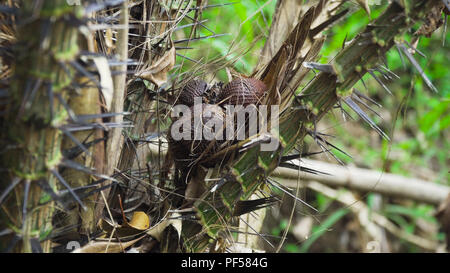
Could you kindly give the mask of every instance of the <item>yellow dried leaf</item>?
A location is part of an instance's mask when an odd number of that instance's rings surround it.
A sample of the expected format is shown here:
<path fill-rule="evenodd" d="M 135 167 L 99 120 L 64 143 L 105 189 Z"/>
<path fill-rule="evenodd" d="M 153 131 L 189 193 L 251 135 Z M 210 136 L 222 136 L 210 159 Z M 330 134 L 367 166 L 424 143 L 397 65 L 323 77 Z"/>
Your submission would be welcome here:
<path fill-rule="evenodd" d="M 150 224 L 150 220 L 147 214 L 141 211 L 136 211 L 135 213 L 134 211 L 132 218 L 127 224 L 130 227 L 139 230 L 145 230 L 149 228 Z"/>
<path fill-rule="evenodd" d="M 114 225 L 104 218 L 99 221 L 99 227 L 109 235 L 114 231 L 114 234 L 123 239 L 129 236 L 134 236 L 141 233 L 149 228 L 150 222 L 149 218 L 143 211 L 138 211 L 133 213 L 132 219 L 128 222 L 126 222 L 121 225 L 116 225 L 114 230 Z"/>
<path fill-rule="evenodd" d="M 159 87 L 167 81 L 167 73 L 174 67 L 176 54 L 175 53 L 175 48 L 173 45 L 172 48 L 165 53 L 164 55 L 148 68 L 139 73 L 139 77 L 150 81 Z"/>

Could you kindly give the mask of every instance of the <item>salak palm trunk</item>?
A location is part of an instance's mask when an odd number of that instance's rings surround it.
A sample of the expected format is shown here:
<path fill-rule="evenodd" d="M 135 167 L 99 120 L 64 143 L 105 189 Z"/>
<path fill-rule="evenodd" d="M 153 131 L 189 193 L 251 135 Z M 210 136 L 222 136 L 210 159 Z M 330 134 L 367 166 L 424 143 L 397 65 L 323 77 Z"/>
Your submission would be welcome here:
<path fill-rule="evenodd" d="M 68 5 L 65 0 L 49 0 L 47 1 L 23 1 L 17 16 L 17 42 L 14 53 L 16 58 L 10 85 L 9 93 L 11 100 L 2 123 L 2 140 L 5 141 L 4 151 L 1 156 L 1 164 L 5 169 L 5 173 L 1 175 L 2 206 L 1 211 L 1 230 L 10 229 L 9 241 L 2 238 L 2 250 L 26 252 L 38 251 L 43 240 L 42 249 L 47 252 L 51 249 L 49 242 L 45 240 L 52 230 L 51 219 L 54 209 L 53 202 L 47 202 L 52 198 L 47 191 L 52 190 L 56 191 L 58 168 L 62 158 L 61 147 L 63 134 L 59 127 L 64 124 L 68 115 L 63 103 L 68 99 L 67 89 L 71 87 L 74 71 L 68 64 L 75 59 L 79 51 L 77 42 L 78 32 L 76 21 L 78 16 L 77 7 Z"/>

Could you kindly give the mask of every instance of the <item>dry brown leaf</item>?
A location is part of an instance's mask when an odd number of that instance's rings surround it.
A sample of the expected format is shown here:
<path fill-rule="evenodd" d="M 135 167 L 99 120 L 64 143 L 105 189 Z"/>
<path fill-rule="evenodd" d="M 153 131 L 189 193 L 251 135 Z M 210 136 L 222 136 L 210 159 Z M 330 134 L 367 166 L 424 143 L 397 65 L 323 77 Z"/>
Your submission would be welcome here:
<path fill-rule="evenodd" d="M 178 219 L 172 219 L 171 221 L 171 225 L 177 230 L 179 239 L 180 239 L 182 230 L 182 221 Z M 178 217 L 179 216 L 181 215 L 177 213 L 173 213 L 171 217 L 174 218 Z"/>
<path fill-rule="evenodd" d="M 169 217 L 162 221 L 158 224 L 146 231 L 146 233 L 154 238 L 159 241 L 160 241 L 164 231 L 169 225 L 172 225 L 177 231 L 179 236 L 181 236 L 182 223 L 181 220 L 177 219 L 169 219 Z M 179 216 L 179 214 L 178 213 L 174 213 L 170 215 L 170 218 L 175 218 Z"/>
<path fill-rule="evenodd" d="M 105 30 L 105 42 L 106 46 L 108 49 L 108 51 L 115 48 L 113 40 L 113 36 L 112 29 L 109 28 Z"/>
<path fill-rule="evenodd" d="M 118 242 L 96 241 L 92 241 L 86 245 L 80 248 L 74 250 L 72 253 L 120 253 L 140 240 L 146 236 L 142 236 L 134 240 L 127 242 Z"/>
<path fill-rule="evenodd" d="M 167 51 L 164 55 L 148 68 L 142 71 L 138 76 L 139 77 L 150 81 L 159 87 L 163 84 L 167 82 L 167 73 L 174 67 L 175 63 L 176 54 L 175 47 L 172 45 L 171 49 Z"/>
<path fill-rule="evenodd" d="M 107 111 L 111 111 L 112 97 L 113 99 L 114 88 L 112 76 L 108 61 L 105 57 L 101 56 L 97 56 L 99 57 L 92 57 L 92 59 L 97 68 L 97 70 L 100 76 L 101 93 L 104 99 Z"/>
<path fill-rule="evenodd" d="M 314 14 L 314 8 L 310 8 L 306 13 L 299 21 L 299 22 L 292 31 L 282 45 L 278 51 L 274 56 L 268 65 L 268 66 L 261 70 L 261 74 L 260 79 L 266 83 L 269 87 L 269 85 L 265 78 L 276 72 L 277 62 L 285 63 L 290 66 L 294 66 L 296 57 L 297 57 L 308 34 L 310 29 Z M 286 59 L 281 59 L 280 56 L 285 53 L 286 49 L 289 52 Z"/>
<path fill-rule="evenodd" d="M 298 86 L 290 86 L 289 84 L 292 78 L 301 67 L 301 63 L 302 59 L 300 55 L 302 47 L 310 30 L 311 24 L 314 18 L 315 7 L 311 7 L 299 21 L 270 62 L 266 67 L 257 73 L 257 78 L 260 78 L 269 88 L 268 95 L 266 101 L 267 104 L 279 104 L 286 91 L 291 94 L 290 90 L 295 90 Z"/>
<path fill-rule="evenodd" d="M 149 229 L 146 233 L 154 238 L 158 241 L 160 241 L 164 230 L 169 224 L 170 226 L 170 220 L 166 219 L 164 220 L 155 226 Z"/>
<path fill-rule="evenodd" d="M 285 40 L 291 32 L 293 28 L 297 25 L 299 19 L 302 11 L 302 1 L 277 1 L 276 11 L 274 15 L 269 34 L 269 36 L 260 55 L 258 64 L 256 67 L 255 71 L 260 70 L 264 65 L 268 63 L 277 52 L 280 48 Z"/>

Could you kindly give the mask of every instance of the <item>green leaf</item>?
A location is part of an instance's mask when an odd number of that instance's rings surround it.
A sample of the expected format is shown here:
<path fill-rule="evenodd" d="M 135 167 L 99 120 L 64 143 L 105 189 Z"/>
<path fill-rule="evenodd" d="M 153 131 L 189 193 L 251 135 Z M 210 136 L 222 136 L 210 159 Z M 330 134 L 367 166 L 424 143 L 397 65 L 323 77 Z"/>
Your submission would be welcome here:
<path fill-rule="evenodd" d="M 316 228 L 314 233 L 308 239 L 302 243 L 300 247 L 299 252 L 303 253 L 307 252 L 311 245 L 327 231 L 337 222 L 350 211 L 347 209 L 339 209 L 328 217 L 321 225 Z"/>
<path fill-rule="evenodd" d="M 385 213 L 392 214 L 396 214 L 408 216 L 414 219 L 421 218 L 427 221 L 435 223 L 436 222 L 435 218 L 431 215 L 433 208 L 429 206 L 422 206 L 408 207 L 397 205 L 386 205 L 385 209 Z"/>

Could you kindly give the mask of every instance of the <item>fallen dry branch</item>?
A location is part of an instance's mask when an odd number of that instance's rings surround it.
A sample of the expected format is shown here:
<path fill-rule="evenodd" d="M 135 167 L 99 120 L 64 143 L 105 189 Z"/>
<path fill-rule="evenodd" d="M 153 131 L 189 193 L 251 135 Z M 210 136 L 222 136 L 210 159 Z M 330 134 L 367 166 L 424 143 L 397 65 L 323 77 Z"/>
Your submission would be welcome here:
<path fill-rule="evenodd" d="M 305 180 L 313 180 L 329 186 L 338 187 L 343 187 L 354 190 L 379 193 L 385 195 L 400 197 L 431 204 L 438 205 L 445 200 L 450 191 L 450 187 L 414 178 L 409 178 L 398 175 L 359 168 L 346 166 L 343 166 L 312 160 L 301 159 L 301 166 L 329 174 L 330 175 L 317 174 L 317 175 L 283 167 L 278 168 L 271 174 L 285 186 L 292 188 L 297 187 L 297 181 L 300 177 L 300 184 Z"/>
<path fill-rule="evenodd" d="M 384 228 L 394 235 L 424 249 L 432 251 L 437 251 L 439 245 L 436 241 L 432 241 L 407 232 L 398 227 L 382 215 L 374 211 L 372 211 L 362 202 L 355 198 L 351 192 L 339 192 L 318 182 L 312 181 L 307 183 L 307 187 L 313 190 L 321 193 L 330 198 L 332 198 L 345 205 L 357 216 L 360 223 L 365 229 L 371 237 L 378 241 L 380 240 L 379 233 L 375 228 L 375 224 Z"/>

